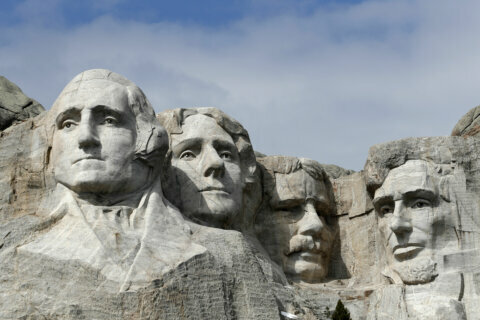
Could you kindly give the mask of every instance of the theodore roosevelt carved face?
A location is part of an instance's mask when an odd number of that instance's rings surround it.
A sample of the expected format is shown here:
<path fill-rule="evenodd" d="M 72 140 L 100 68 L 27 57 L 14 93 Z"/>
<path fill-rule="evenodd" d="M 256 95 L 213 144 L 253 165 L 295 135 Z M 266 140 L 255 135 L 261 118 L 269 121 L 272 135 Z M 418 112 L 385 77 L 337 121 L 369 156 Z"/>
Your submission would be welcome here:
<path fill-rule="evenodd" d="M 258 237 L 273 260 L 283 267 L 284 272 L 293 280 L 308 282 L 318 282 L 324 279 L 328 271 L 328 266 L 334 237 L 334 233 L 328 221 L 333 207 L 331 193 L 328 188 L 325 174 L 320 166 L 315 161 L 290 157 L 268 157 L 257 160 L 265 167 L 264 178 L 265 199 L 269 205 L 259 213 L 256 220 L 256 228 Z"/>

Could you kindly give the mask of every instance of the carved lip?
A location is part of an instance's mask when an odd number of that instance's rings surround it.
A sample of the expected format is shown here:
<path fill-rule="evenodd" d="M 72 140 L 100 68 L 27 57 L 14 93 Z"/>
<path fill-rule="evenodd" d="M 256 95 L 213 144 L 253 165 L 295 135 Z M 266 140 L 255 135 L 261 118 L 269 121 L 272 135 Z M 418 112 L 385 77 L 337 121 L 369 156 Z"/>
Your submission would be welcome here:
<path fill-rule="evenodd" d="M 289 256 L 294 254 L 298 254 L 299 255 L 303 258 L 304 257 L 313 257 L 324 256 L 325 252 L 320 249 L 315 248 L 311 248 L 300 246 L 298 247 L 294 247 L 289 249 L 288 253 L 285 255 Z"/>
<path fill-rule="evenodd" d="M 286 256 L 297 260 L 301 260 L 314 263 L 318 263 L 324 259 L 325 259 L 326 255 L 324 252 L 314 252 L 311 250 L 303 250 L 299 251 L 296 251 L 289 254 Z"/>
<path fill-rule="evenodd" d="M 209 186 L 200 190 L 200 192 L 209 192 L 214 191 L 212 192 L 217 192 L 230 193 L 225 189 L 227 188 L 221 187 Z"/>
<path fill-rule="evenodd" d="M 303 259 L 306 260 L 318 261 L 319 256 L 320 257 L 324 257 L 326 255 L 322 252 L 321 252 L 303 251 L 299 252 L 299 256 Z"/>
<path fill-rule="evenodd" d="M 74 164 L 83 160 L 97 160 L 101 161 L 103 160 L 98 157 L 92 156 L 84 156 L 86 157 L 82 157 L 74 161 L 73 164 Z"/>
<path fill-rule="evenodd" d="M 406 259 L 414 255 L 420 251 L 424 249 L 424 245 L 419 243 L 408 243 L 406 244 L 398 245 L 393 248 L 393 254 L 396 258 L 401 260 Z"/>

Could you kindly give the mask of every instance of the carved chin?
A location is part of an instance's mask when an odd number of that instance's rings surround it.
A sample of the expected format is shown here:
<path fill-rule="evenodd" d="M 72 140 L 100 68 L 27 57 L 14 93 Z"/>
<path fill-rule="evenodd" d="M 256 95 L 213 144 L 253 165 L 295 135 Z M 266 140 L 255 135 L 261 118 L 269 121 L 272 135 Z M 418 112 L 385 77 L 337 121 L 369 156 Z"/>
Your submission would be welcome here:
<path fill-rule="evenodd" d="M 234 217 L 241 209 L 241 203 L 240 199 L 234 199 L 230 194 L 222 192 L 205 192 L 203 193 L 197 193 L 196 197 L 182 197 L 181 209 L 184 214 L 193 218 L 208 222 L 218 222 L 222 223 Z"/>
<path fill-rule="evenodd" d="M 114 192 L 113 188 L 111 183 L 103 183 L 98 179 L 80 179 L 73 182 L 69 185 L 60 181 L 59 182 L 65 185 L 70 189 L 77 193 L 107 193 Z"/>
<path fill-rule="evenodd" d="M 315 262 L 303 259 L 299 256 L 294 257 L 290 256 L 287 260 L 284 266 L 285 272 L 291 278 L 294 280 L 298 280 L 310 283 L 314 283 L 322 281 L 326 277 L 328 269 L 326 261 L 322 258 L 317 258 Z"/>
<path fill-rule="evenodd" d="M 56 175 L 56 180 L 70 189 L 77 193 L 110 193 L 119 191 L 128 184 L 128 180 L 124 177 L 113 177 L 106 174 L 106 171 L 92 170 L 84 170 L 75 174 L 66 174 Z"/>
<path fill-rule="evenodd" d="M 438 274 L 436 267 L 436 263 L 429 258 L 418 258 L 412 261 L 397 263 L 393 266 L 393 270 L 397 272 L 400 277 L 405 284 L 422 284 L 427 283 L 433 281 Z"/>

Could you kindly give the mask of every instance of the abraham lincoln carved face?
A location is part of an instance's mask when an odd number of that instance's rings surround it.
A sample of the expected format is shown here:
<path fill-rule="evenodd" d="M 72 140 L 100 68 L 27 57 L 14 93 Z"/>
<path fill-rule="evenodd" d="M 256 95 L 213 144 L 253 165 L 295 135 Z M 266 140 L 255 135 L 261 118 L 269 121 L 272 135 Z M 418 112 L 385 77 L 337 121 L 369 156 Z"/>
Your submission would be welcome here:
<path fill-rule="evenodd" d="M 449 245 L 452 239 L 447 231 L 454 228 L 447 226 L 450 217 L 452 208 L 447 199 L 447 194 L 442 197 L 440 188 L 442 176 L 435 171 L 434 165 L 422 160 L 410 160 L 403 165 L 393 169 L 389 172 L 381 187 L 375 191 L 374 203 L 379 220 L 379 226 L 386 252 L 388 268 L 397 273 L 403 282 L 407 284 L 414 284 L 430 282 L 437 276 L 435 254 L 443 248 Z"/>

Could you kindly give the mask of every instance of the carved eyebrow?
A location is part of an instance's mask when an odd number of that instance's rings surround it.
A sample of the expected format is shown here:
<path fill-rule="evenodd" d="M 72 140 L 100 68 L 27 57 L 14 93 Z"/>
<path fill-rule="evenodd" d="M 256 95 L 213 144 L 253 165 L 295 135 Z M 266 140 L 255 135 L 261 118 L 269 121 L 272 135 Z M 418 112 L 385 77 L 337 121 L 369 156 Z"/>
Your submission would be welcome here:
<path fill-rule="evenodd" d="M 433 190 L 427 189 L 416 189 L 414 190 L 405 191 L 401 193 L 401 197 L 405 200 L 410 200 L 420 198 L 426 199 L 434 202 L 437 197 L 437 195 Z M 384 195 L 386 196 L 381 196 L 373 199 L 373 204 L 376 208 L 381 205 L 388 202 L 391 202 L 398 199 L 392 195 Z"/>
<path fill-rule="evenodd" d="M 270 206 L 274 209 L 286 209 L 295 207 L 301 204 L 305 201 L 304 199 L 300 199 L 296 197 L 295 197 L 290 198 L 270 201 Z"/>
<path fill-rule="evenodd" d="M 432 201 L 434 201 L 437 197 L 436 193 L 432 190 L 426 189 L 419 189 L 410 191 L 404 193 L 404 198 L 408 199 L 409 201 L 410 199 L 423 198 Z"/>
<path fill-rule="evenodd" d="M 198 138 L 191 138 L 183 140 L 176 145 L 174 146 L 172 146 L 172 152 L 176 155 L 184 150 L 185 150 L 194 146 L 202 143 L 202 139 L 197 137 Z"/>
<path fill-rule="evenodd" d="M 92 112 L 97 113 L 102 113 L 106 114 L 111 115 L 120 120 L 121 119 L 123 119 L 123 113 L 120 111 L 108 106 L 104 105 L 98 105 L 92 108 Z"/>
<path fill-rule="evenodd" d="M 386 196 L 381 196 L 373 199 L 372 202 L 373 206 L 376 208 L 381 205 L 389 202 L 393 202 L 393 196 L 389 195 L 384 195 Z"/>
<path fill-rule="evenodd" d="M 56 123 L 57 128 L 61 128 L 61 125 L 64 120 L 68 118 L 75 117 L 79 117 L 81 112 L 81 108 L 74 106 L 58 114 L 55 120 L 55 125 Z"/>
<path fill-rule="evenodd" d="M 213 145 L 215 149 L 227 149 L 232 152 L 234 153 L 238 153 L 238 151 L 235 144 L 227 140 L 224 140 L 216 139 L 213 141 Z"/>

